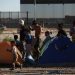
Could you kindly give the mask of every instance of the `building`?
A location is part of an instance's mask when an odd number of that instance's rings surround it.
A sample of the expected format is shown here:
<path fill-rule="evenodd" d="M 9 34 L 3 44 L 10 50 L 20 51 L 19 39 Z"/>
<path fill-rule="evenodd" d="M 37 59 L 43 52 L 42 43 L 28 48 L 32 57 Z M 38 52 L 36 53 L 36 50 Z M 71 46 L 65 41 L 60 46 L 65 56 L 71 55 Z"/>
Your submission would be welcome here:
<path fill-rule="evenodd" d="M 61 22 L 65 22 L 64 18 L 65 20 L 65 16 L 75 16 L 75 9 L 74 11 L 75 5 L 75 0 L 20 0 L 20 10 L 21 12 L 27 12 L 28 11 L 29 12 L 28 17 L 30 19 L 37 19 L 38 21 L 50 24 L 55 23 Z M 22 17 L 26 17 L 28 16 L 24 13 L 25 14 L 22 13 L 21 15 Z"/>

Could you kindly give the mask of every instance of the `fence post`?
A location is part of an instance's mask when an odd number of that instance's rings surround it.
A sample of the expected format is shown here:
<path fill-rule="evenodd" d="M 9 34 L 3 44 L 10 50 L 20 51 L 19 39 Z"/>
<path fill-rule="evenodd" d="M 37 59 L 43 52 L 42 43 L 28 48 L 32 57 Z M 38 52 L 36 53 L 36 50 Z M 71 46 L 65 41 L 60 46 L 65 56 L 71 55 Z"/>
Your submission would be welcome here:
<path fill-rule="evenodd" d="M 27 16 L 27 26 L 28 24 L 28 14 L 29 12 L 28 11 L 26 12 Z"/>
<path fill-rule="evenodd" d="M 18 20 L 19 18 L 19 11 L 18 13 Z"/>

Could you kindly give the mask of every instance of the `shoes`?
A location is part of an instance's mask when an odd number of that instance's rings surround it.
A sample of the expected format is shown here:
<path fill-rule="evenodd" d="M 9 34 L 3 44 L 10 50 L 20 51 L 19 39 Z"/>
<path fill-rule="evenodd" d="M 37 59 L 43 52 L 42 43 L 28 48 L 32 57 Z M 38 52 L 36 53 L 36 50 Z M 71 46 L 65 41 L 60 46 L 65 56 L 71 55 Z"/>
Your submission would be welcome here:
<path fill-rule="evenodd" d="M 24 65 L 20 64 L 20 69 L 22 69 L 22 66 Z"/>
<path fill-rule="evenodd" d="M 11 70 L 15 70 L 15 63 L 13 63 L 12 66 L 13 67 L 9 69 Z"/>
<path fill-rule="evenodd" d="M 15 70 L 15 68 L 10 68 L 10 70 Z"/>

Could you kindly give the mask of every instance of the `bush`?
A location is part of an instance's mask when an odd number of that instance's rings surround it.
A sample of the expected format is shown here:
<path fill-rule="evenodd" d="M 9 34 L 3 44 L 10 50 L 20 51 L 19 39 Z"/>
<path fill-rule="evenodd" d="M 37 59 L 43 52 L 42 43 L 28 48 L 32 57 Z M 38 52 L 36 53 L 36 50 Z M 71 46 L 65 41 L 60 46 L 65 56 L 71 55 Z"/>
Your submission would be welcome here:
<path fill-rule="evenodd" d="M 5 41 L 9 41 L 9 42 L 13 40 L 11 37 L 6 37 L 2 40 Z"/>

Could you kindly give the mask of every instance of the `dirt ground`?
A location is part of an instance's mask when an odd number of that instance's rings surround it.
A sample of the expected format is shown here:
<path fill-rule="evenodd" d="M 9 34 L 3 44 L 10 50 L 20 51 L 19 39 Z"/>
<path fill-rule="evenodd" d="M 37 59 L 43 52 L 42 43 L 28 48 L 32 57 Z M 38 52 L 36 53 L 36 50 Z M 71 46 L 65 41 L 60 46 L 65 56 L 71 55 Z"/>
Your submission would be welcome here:
<path fill-rule="evenodd" d="M 72 75 L 73 74 L 74 75 L 75 73 L 75 67 L 50 67 L 46 68 L 36 67 L 23 67 L 22 69 L 18 68 L 12 71 L 8 69 L 11 69 L 6 67 L 4 68 L 0 67 L 0 75 L 69 75 L 67 74 Z M 17 33 L 17 29 L 12 29 L 10 28 L 8 29 L 2 32 L 4 33 L 0 34 L 0 40 L 1 42 L 4 38 L 8 37 L 13 38 L 14 33 L 15 34 L 20 35 Z M 44 32 L 47 30 L 48 30 L 53 33 L 51 35 L 52 37 L 55 36 L 57 33 L 57 29 L 53 28 L 48 29 L 49 28 L 43 28 L 42 31 L 41 35 L 41 39 L 44 39 Z M 69 29 L 65 29 L 65 30 L 70 38 L 71 38 L 69 34 Z M 32 32 L 32 35 L 34 35 L 34 32 Z"/>
<path fill-rule="evenodd" d="M 3 39 L 8 37 L 13 39 L 13 35 L 16 34 L 19 36 L 19 33 L 17 33 L 17 29 L 15 28 L 8 28 L 6 31 L 5 29 L 1 35 L 0 33 L 0 41 L 4 40 Z M 52 37 L 56 36 L 57 32 L 57 29 L 55 28 L 48 28 L 50 29 L 46 28 L 42 28 L 41 37 L 39 38 L 44 39 L 46 37 L 44 35 L 45 31 L 49 30 L 48 31 L 52 32 L 51 37 Z M 67 33 L 68 37 L 71 38 L 71 36 L 69 34 L 69 29 L 64 29 Z M 33 36 L 35 32 L 33 31 L 31 33 Z"/>
<path fill-rule="evenodd" d="M 35 68 L 31 67 L 26 67 L 25 69 L 25 67 L 21 69 L 18 68 L 14 70 L 9 70 L 9 68 L 0 68 L 0 75 L 75 75 L 75 67 L 66 67 L 68 68 L 62 67 L 54 67 L 46 68 L 42 68 L 38 67 L 40 68 L 34 67 Z"/>

